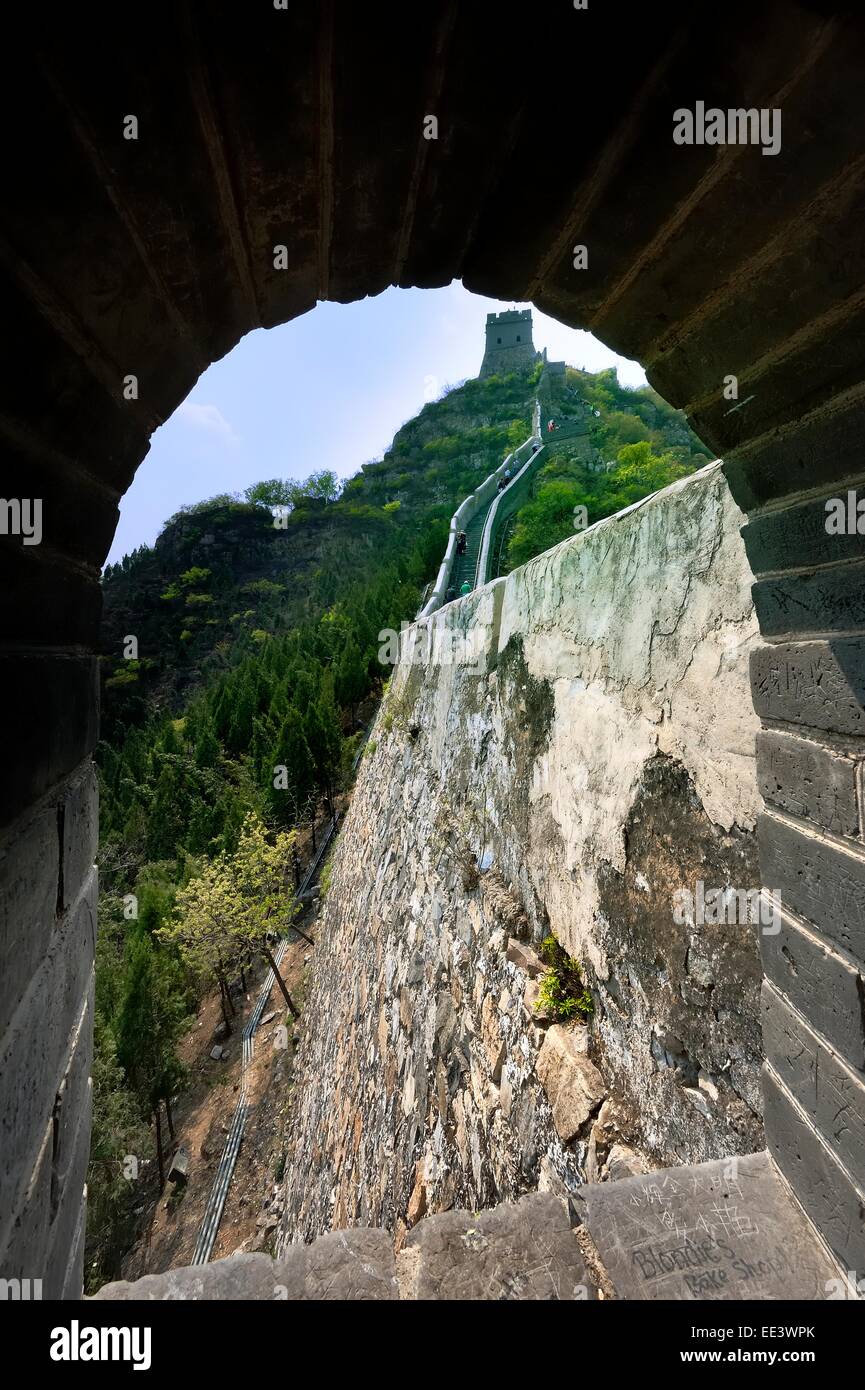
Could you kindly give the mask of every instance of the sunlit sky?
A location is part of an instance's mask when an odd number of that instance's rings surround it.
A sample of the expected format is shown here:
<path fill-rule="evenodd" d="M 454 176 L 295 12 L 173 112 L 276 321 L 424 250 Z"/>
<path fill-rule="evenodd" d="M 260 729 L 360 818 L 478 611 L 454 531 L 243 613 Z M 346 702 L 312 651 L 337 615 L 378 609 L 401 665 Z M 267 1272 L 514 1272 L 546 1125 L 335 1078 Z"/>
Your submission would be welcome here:
<path fill-rule="evenodd" d="M 483 353 L 486 314 L 512 305 L 472 295 L 458 281 L 440 290 L 392 289 L 349 305 L 322 303 L 307 314 L 277 328 L 251 332 L 227 356 L 207 369 L 171 418 L 154 434 L 149 451 L 121 504 L 120 524 L 108 559 L 113 562 L 143 543 L 153 543 L 165 520 L 182 506 L 221 492 L 234 492 L 265 478 L 303 478 L 316 469 L 327 468 L 346 478 L 365 462 L 381 457 L 399 427 L 446 387 L 478 374 Z M 589 333 L 572 330 L 533 310 L 533 336 L 536 349 L 547 348 L 550 358 L 593 371 L 616 364 L 622 384 L 638 387 L 647 381 L 641 366 L 613 353 Z"/>

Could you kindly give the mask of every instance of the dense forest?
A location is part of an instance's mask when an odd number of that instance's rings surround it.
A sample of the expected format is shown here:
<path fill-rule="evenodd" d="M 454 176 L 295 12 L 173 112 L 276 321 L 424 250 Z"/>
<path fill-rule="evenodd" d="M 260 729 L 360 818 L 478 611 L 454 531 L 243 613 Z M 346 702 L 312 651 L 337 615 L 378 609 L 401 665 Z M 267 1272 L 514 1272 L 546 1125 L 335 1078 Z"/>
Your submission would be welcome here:
<path fill-rule="evenodd" d="M 587 433 L 580 450 L 557 446 L 556 434 L 544 435 L 545 451 L 542 463 L 534 476 L 531 497 L 515 516 L 507 549 L 507 570 L 526 563 L 529 559 L 575 533 L 575 508 L 584 508 L 579 524 L 593 524 L 709 463 L 710 455 L 691 430 L 682 412 L 676 411 L 649 387 L 629 389 L 620 385 L 614 368 L 592 374 L 568 367 L 562 384 L 546 404 L 558 423 L 570 417 L 586 421 Z"/>
<path fill-rule="evenodd" d="M 379 662 L 379 633 L 415 616 L 425 584 L 436 574 L 454 507 L 529 433 L 539 369 L 467 382 L 447 391 L 401 428 L 382 460 L 365 464 L 341 485 L 332 473 L 263 481 L 238 496 L 222 495 L 185 508 L 168 521 L 153 547 L 143 547 L 103 573 L 102 737 L 97 756 L 101 800 L 100 871 L 102 888 L 97 961 L 93 1144 L 88 1182 L 88 1288 L 115 1276 L 145 1210 L 136 1177 L 143 1162 L 152 1174 L 151 1197 L 160 1191 L 165 1134 L 173 1135 L 171 1104 L 185 1080 L 177 1049 L 204 990 L 218 988 L 230 1019 L 233 982 L 268 952 L 272 933 L 288 928 L 301 847 L 308 851 L 350 782 L 352 762 L 389 671 Z M 573 533 L 574 506 L 585 504 L 592 522 L 706 463 L 708 456 L 681 416 L 650 390 L 622 389 L 612 371 L 593 375 L 569 369 L 550 408 L 592 420 L 582 458 L 548 447 L 528 500 L 515 517 L 506 561 L 511 568 Z"/>

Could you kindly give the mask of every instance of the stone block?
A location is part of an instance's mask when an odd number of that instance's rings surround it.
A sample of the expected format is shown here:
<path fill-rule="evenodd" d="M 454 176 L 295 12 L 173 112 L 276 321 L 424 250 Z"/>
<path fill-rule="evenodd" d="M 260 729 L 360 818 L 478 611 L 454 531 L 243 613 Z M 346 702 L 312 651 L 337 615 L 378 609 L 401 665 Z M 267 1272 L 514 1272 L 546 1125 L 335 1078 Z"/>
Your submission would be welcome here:
<path fill-rule="evenodd" d="M 255 1253 L 242 1253 L 204 1265 L 180 1267 L 156 1275 L 146 1275 L 134 1282 L 120 1281 L 108 1283 L 98 1290 L 93 1298 L 103 1301 L 122 1301 L 273 1300 L 280 1297 L 279 1286 L 284 1282 L 277 1278 L 275 1262 L 267 1255 Z"/>
<path fill-rule="evenodd" d="M 93 647 L 98 643 L 102 604 L 101 586 L 96 578 L 68 565 L 47 560 L 40 547 L 10 549 L 7 542 L 0 550 L 0 628 L 7 642 L 30 646 L 64 646 Z"/>
<path fill-rule="evenodd" d="M 606 1086 L 600 1073 L 586 1054 L 587 1038 L 586 1028 L 578 1025 L 569 1029 L 555 1024 L 547 1032 L 536 1061 L 536 1070 L 551 1107 L 556 1131 L 565 1144 L 576 1137 L 599 1107 L 606 1096 Z"/>
<path fill-rule="evenodd" d="M 0 825 L 5 825 L 81 764 L 94 748 L 98 735 L 99 691 L 96 659 L 69 655 L 0 655 L 0 684 L 4 692 L 7 725 L 15 731 L 15 737 L 6 741 L 3 784 L 0 794 Z"/>
<path fill-rule="evenodd" d="M 755 575 L 789 569 L 791 565 L 806 566 L 860 558 L 862 551 L 862 538 L 856 534 L 830 535 L 826 529 L 826 496 L 783 509 L 766 512 L 751 518 L 742 530 L 748 560 Z M 846 501 L 847 487 L 838 491 L 837 487 L 828 493 L 828 497 L 841 497 Z M 860 488 L 859 496 L 865 495 Z"/>
<path fill-rule="evenodd" d="M 92 995 L 87 1008 L 83 1013 L 70 1063 L 57 1094 L 53 1119 L 53 1178 L 57 1192 L 64 1188 L 77 1162 L 83 1122 L 85 1123 L 85 1146 L 88 1142 L 93 1099 L 91 1074 L 93 1051 Z"/>
<path fill-rule="evenodd" d="M 30 451 L 24 453 L 3 450 L 1 455 L 4 478 L 4 497 L 43 498 L 42 527 L 43 557 L 54 557 L 63 555 L 82 567 L 99 561 L 108 551 L 119 519 L 117 494 L 99 483 L 85 471 L 59 470 L 56 464 Z M 57 588 L 76 579 L 78 575 L 71 565 L 59 578 L 55 573 L 54 583 Z M 39 555 L 42 545 L 21 549 Z"/>
<path fill-rule="evenodd" d="M 59 845 L 56 807 L 48 805 L 17 826 L 4 838 L 0 852 L 0 959 L 3 965 L 0 975 L 0 1037 L 5 1030 L 45 953 L 54 927 L 58 893 Z"/>
<path fill-rule="evenodd" d="M 27 1181 L 36 1157 L 35 1150 L 54 1110 L 57 1093 L 66 1073 L 92 987 L 96 918 L 97 879 L 94 869 L 77 907 L 60 920 L 47 948 L 46 954 L 0 1043 L 0 1174 L 5 1200 L 15 1207 L 14 1193 Z"/>
<path fill-rule="evenodd" d="M 61 1296 L 85 1201 L 87 1168 L 89 1159 L 91 1119 L 91 1108 L 89 1102 L 82 1108 L 74 1138 L 69 1139 L 65 1156 L 66 1165 L 62 1176 L 55 1167 L 52 1177 L 52 1210 L 48 1236 L 48 1248 L 44 1271 L 44 1297 L 55 1299 Z"/>
<path fill-rule="evenodd" d="M 863 1014 L 863 980 L 858 970 L 823 939 L 776 907 L 775 925 L 781 927 L 776 935 L 761 933 L 760 940 L 764 970 L 767 977 L 852 1065 L 859 1068 L 865 1066 L 865 1018 Z"/>
<path fill-rule="evenodd" d="M 523 1007 L 526 1014 L 532 1022 L 539 1024 L 546 1024 L 552 1022 L 552 1015 L 545 1009 L 539 1007 L 540 993 L 540 985 L 538 980 L 529 978 L 523 996 Z"/>
<path fill-rule="evenodd" d="M 735 500 L 742 510 L 749 513 L 771 501 L 801 491 L 821 488 L 825 497 L 838 480 L 852 477 L 861 472 L 862 405 L 857 398 L 833 414 L 815 412 L 813 417 L 797 423 L 797 428 L 783 435 L 771 430 L 762 445 L 740 460 L 728 449 L 724 472 Z"/>
<path fill-rule="evenodd" d="M 865 1192 L 865 1074 L 853 1071 L 807 1024 L 768 980 L 763 987 L 761 1000 L 763 1033 L 767 1059 L 775 1073 L 839 1159 L 856 1184 Z"/>
<path fill-rule="evenodd" d="M 632 1176 L 649 1172 L 649 1165 L 643 1156 L 631 1147 L 627 1145 L 617 1143 L 611 1147 L 606 1164 L 606 1177 L 608 1181 L 619 1181 Z"/>
<path fill-rule="evenodd" d="M 757 735 L 757 771 L 760 790 L 766 801 L 782 810 L 813 822 L 820 827 L 840 836 L 857 836 L 860 828 L 856 789 L 856 764 L 854 760 L 834 752 L 811 740 L 776 731 L 760 730 Z"/>
<path fill-rule="evenodd" d="M 398 1298 L 392 1238 L 386 1231 L 370 1228 L 332 1231 L 309 1245 L 290 1245 L 278 1261 L 262 1254 L 240 1254 L 202 1266 L 185 1267 L 142 1278 L 132 1283 L 122 1281 L 107 1284 L 94 1296 L 101 1300 L 169 1300 L 386 1301 Z"/>
<path fill-rule="evenodd" d="M 865 1268 L 865 1194 L 855 1186 L 832 1152 L 820 1138 L 804 1111 L 799 1108 L 773 1069 L 767 1063 L 763 1072 L 764 1120 L 769 1151 L 795 1193 L 797 1199 L 844 1269 L 862 1272 Z M 789 1288 L 783 1297 L 794 1298 L 796 1294 Z"/>
<path fill-rule="evenodd" d="M 492 996 L 488 994 L 484 998 L 481 1014 L 481 1036 L 492 1080 L 495 1084 L 499 1082 L 506 1053 L 506 1048 L 499 1024 L 496 1002 Z"/>
<path fill-rule="evenodd" d="M 87 1201 L 86 1203 L 86 1188 L 79 1210 L 78 1223 L 73 1238 L 65 1272 L 60 1296 L 62 1300 L 79 1300 L 83 1297 L 84 1275 L 84 1262 L 86 1239 Z"/>
<path fill-rule="evenodd" d="M 396 1260 L 401 1299 L 418 1300 L 574 1301 L 596 1299 L 596 1290 L 590 1281 L 563 1201 L 549 1193 L 533 1193 L 512 1204 L 506 1203 L 476 1215 L 463 1211 L 444 1212 L 424 1219 L 409 1234 Z"/>
<path fill-rule="evenodd" d="M 16 1192 L 9 1183 L 4 1185 L 2 1210 L 0 1214 L 0 1278 L 43 1278 L 45 1269 L 51 1224 L 53 1127 L 50 1122 L 43 1129 L 38 1154 L 28 1173 L 16 1176 L 21 1178 Z"/>
<path fill-rule="evenodd" d="M 398 1297 L 392 1238 L 388 1232 L 372 1228 L 332 1231 L 307 1246 L 289 1246 L 282 1261 L 276 1262 L 276 1272 L 287 1291 L 288 1299 L 329 1300 L 389 1301 Z M 303 1256 L 292 1261 L 289 1257 L 298 1249 Z"/>
<path fill-rule="evenodd" d="M 620 1299 L 706 1301 L 782 1299 L 813 1300 L 825 1297 L 826 1283 L 837 1273 L 817 1237 L 788 1192 L 765 1152 L 580 1187 L 574 1199 Z"/>
<path fill-rule="evenodd" d="M 858 638 L 839 638 L 828 641 L 799 642 L 757 647 L 750 655 L 751 682 L 755 709 L 759 717 L 841 734 L 865 735 L 865 640 Z"/>
<path fill-rule="evenodd" d="M 810 834 L 768 812 L 758 819 L 758 841 L 763 882 L 785 908 L 804 918 L 833 943 L 840 946 L 861 962 L 865 962 L 865 855 L 861 848 L 846 848 Z"/>
<path fill-rule="evenodd" d="M 510 939 L 507 947 L 506 958 L 526 973 L 530 977 L 535 978 L 546 973 L 547 968 L 532 947 L 515 939 Z"/>
<path fill-rule="evenodd" d="M 94 863 L 98 846 L 99 826 L 98 788 L 95 767 L 88 762 L 70 781 L 61 801 L 63 844 L 62 875 L 62 900 L 58 905 L 64 911 L 74 902 Z"/>
<path fill-rule="evenodd" d="M 753 586 L 754 601 L 762 635 L 771 638 L 790 638 L 798 636 L 820 636 L 837 631 L 854 632 L 865 627 L 865 568 L 859 563 L 760 579 Z"/>

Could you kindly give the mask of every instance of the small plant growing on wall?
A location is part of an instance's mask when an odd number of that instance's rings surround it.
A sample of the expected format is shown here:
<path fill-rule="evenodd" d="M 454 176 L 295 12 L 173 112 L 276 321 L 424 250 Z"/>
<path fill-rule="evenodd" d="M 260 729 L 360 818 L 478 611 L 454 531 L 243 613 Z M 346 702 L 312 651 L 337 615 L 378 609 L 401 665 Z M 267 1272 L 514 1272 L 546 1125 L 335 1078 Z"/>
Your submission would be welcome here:
<path fill-rule="evenodd" d="M 585 1022 L 593 1011 L 593 1000 L 583 981 L 579 963 L 568 954 L 553 935 L 548 935 L 541 944 L 541 954 L 548 968 L 540 984 L 536 1010 L 550 1016 L 560 1023 L 578 1019 Z"/>

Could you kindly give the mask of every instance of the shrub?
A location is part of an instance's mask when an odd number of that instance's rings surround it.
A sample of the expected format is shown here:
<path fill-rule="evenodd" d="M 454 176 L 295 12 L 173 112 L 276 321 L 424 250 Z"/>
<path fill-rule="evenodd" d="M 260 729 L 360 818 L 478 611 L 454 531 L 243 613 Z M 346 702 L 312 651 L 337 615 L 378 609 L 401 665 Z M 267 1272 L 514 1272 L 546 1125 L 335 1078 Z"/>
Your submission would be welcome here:
<path fill-rule="evenodd" d="M 583 981 L 579 963 L 567 953 L 553 935 L 548 935 L 541 944 L 541 954 L 547 965 L 548 969 L 540 984 L 540 990 L 536 1009 L 550 1015 L 559 1022 L 564 1022 L 577 1018 L 585 1022 L 593 1011 L 593 1000 Z"/>
<path fill-rule="evenodd" d="M 136 669 L 129 669 L 119 668 L 106 682 L 106 686 L 113 689 L 132 684 L 138 682 L 138 673 Z"/>
<path fill-rule="evenodd" d="M 208 568 L 194 566 L 180 574 L 180 583 L 188 588 L 208 582 L 211 576 L 212 571 Z"/>

